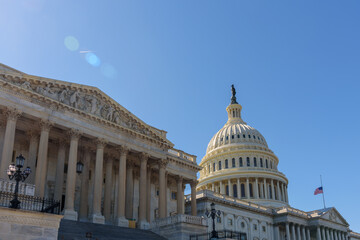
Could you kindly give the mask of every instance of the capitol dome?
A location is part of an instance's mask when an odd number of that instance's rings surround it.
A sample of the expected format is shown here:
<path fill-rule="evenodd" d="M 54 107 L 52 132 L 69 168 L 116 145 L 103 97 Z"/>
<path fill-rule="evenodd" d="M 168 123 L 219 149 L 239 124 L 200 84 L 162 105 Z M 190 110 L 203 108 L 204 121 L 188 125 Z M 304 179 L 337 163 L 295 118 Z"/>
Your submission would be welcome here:
<path fill-rule="evenodd" d="M 205 155 L 200 164 L 203 168 L 200 172 L 198 190 L 209 190 L 232 197 L 264 205 L 277 207 L 281 206 L 288 205 L 287 187 L 288 181 L 284 174 L 280 172 L 277 168 L 279 161 L 276 155 L 270 150 L 266 141 L 262 134 L 242 120 L 241 113 L 242 107 L 236 100 L 234 87 L 232 87 L 233 94 L 231 99 L 231 103 L 226 109 L 228 116 L 228 120 L 224 126 L 213 136 L 208 145 Z"/>

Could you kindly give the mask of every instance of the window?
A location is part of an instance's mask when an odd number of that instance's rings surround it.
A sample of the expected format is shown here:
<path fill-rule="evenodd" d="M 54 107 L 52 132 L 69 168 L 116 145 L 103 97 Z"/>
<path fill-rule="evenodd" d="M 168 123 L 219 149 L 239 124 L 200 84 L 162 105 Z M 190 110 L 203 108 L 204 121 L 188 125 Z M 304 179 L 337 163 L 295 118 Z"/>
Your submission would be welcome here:
<path fill-rule="evenodd" d="M 257 230 L 257 224 L 254 224 L 253 226 L 254 230 Z"/>
<path fill-rule="evenodd" d="M 217 217 L 217 223 L 221 223 L 221 217 Z"/>
<path fill-rule="evenodd" d="M 171 192 L 171 198 L 172 200 L 176 200 L 177 198 L 177 193 L 175 192 Z"/>
<path fill-rule="evenodd" d="M 247 165 L 249 168 L 250 164 L 250 159 L 251 158 L 247 157 Z"/>
<path fill-rule="evenodd" d="M 264 159 L 260 158 L 260 167 L 263 167 L 263 160 Z"/>
<path fill-rule="evenodd" d="M 218 166 L 218 170 L 221 170 L 222 169 L 221 165 L 221 161 L 219 161 Z"/>
<path fill-rule="evenodd" d="M 266 232 L 266 227 L 264 226 L 262 226 L 262 231 L 265 232 Z"/>
<path fill-rule="evenodd" d="M 221 138 L 220 141 L 223 141 L 223 138 Z"/>
<path fill-rule="evenodd" d="M 232 135 L 232 139 L 234 139 L 234 135 Z"/>
<path fill-rule="evenodd" d="M 272 195 L 271 186 L 269 184 L 269 199 L 272 199 Z"/>
<path fill-rule="evenodd" d="M 233 184 L 233 197 L 237 198 L 238 197 L 237 188 L 237 184 Z"/>
<path fill-rule="evenodd" d="M 254 156 L 253 162 L 254 160 L 254 167 L 257 167 L 257 161 L 255 157 Z"/>
<path fill-rule="evenodd" d="M 216 165 L 217 164 L 213 163 L 213 172 L 217 171 L 216 170 Z"/>
<path fill-rule="evenodd" d="M 241 222 L 241 228 L 245 228 L 245 223 L 243 222 Z"/>
<path fill-rule="evenodd" d="M 228 159 L 226 159 L 225 162 L 225 167 L 227 170 L 228 166 Z"/>
<path fill-rule="evenodd" d="M 258 138 L 257 136 L 258 140 L 260 140 L 259 136 Z"/>
<path fill-rule="evenodd" d="M 246 138 L 246 136 L 247 135 L 243 134 L 243 138 Z"/>
<path fill-rule="evenodd" d="M 232 158 L 232 166 L 234 169 L 235 165 L 235 158 Z"/>
<path fill-rule="evenodd" d="M 232 226 L 233 224 L 233 220 L 232 219 L 228 219 L 228 226 Z"/>
<path fill-rule="evenodd" d="M 238 133 L 237 138 L 240 138 L 240 134 L 239 135 Z"/>
<path fill-rule="evenodd" d="M 255 135 L 253 135 L 253 138 L 256 139 Z"/>
<path fill-rule="evenodd" d="M 159 189 L 156 189 L 156 196 L 159 196 Z"/>
<path fill-rule="evenodd" d="M 252 183 L 249 183 L 249 187 L 250 197 L 254 197 L 253 194 L 253 190 Z"/>
<path fill-rule="evenodd" d="M 242 167 L 243 167 L 243 161 L 241 156 L 239 159 L 239 166 Z"/>
<path fill-rule="evenodd" d="M 226 140 L 228 140 L 228 136 L 226 136 Z"/>
<path fill-rule="evenodd" d="M 226 195 L 229 196 L 229 185 L 226 185 Z"/>
<path fill-rule="evenodd" d="M 266 164 L 266 168 L 268 168 L 268 160 L 266 158 L 265 162 Z"/>
<path fill-rule="evenodd" d="M 244 198 L 245 198 L 245 185 L 243 184 L 241 184 L 241 197 Z"/>
<path fill-rule="evenodd" d="M 249 135 L 248 136 L 251 140 L 251 135 Z"/>
<path fill-rule="evenodd" d="M 208 165 L 208 173 L 210 173 L 211 167 L 212 166 Z"/>

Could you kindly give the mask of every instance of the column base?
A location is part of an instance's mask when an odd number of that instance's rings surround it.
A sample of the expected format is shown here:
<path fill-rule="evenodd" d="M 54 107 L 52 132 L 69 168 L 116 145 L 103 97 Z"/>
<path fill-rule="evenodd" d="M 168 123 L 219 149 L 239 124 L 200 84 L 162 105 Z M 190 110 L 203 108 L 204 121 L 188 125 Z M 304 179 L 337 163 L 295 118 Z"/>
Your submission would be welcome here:
<path fill-rule="evenodd" d="M 138 228 L 141 229 L 147 230 L 150 229 L 150 224 L 145 220 L 139 220 L 138 224 L 137 225 Z"/>
<path fill-rule="evenodd" d="M 77 221 L 78 219 L 78 213 L 76 211 L 68 209 L 65 209 L 64 211 L 64 215 L 63 219 Z"/>
<path fill-rule="evenodd" d="M 124 227 L 129 227 L 129 221 L 124 217 L 120 217 L 118 218 L 117 219 L 117 226 Z"/>
<path fill-rule="evenodd" d="M 100 214 L 93 214 L 91 218 L 91 221 L 92 223 L 105 224 L 105 217 Z"/>

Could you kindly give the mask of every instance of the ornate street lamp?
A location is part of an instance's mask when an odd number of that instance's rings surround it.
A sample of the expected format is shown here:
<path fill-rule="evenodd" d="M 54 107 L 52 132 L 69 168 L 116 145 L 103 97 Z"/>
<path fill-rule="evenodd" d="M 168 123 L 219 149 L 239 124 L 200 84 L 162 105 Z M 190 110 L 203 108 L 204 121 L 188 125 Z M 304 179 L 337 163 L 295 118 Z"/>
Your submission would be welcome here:
<path fill-rule="evenodd" d="M 81 174 L 83 170 L 84 164 L 81 162 L 77 162 L 76 168 L 76 172 L 79 174 Z"/>
<path fill-rule="evenodd" d="M 210 239 L 216 239 L 218 238 L 218 234 L 216 230 L 215 229 L 215 217 L 220 217 L 221 213 L 218 209 L 216 212 L 215 208 L 215 204 L 213 203 L 211 203 L 211 211 L 206 210 L 205 214 L 208 218 L 212 218 L 213 226 L 213 230 L 212 230 Z"/>
<path fill-rule="evenodd" d="M 23 182 L 28 177 L 31 172 L 31 171 L 30 167 L 28 167 L 23 171 L 21 171 L 21 167 L 22 168 L 24 164 L 25 158 L 24 158 L 21 153 L 16 159 L 16 166 L 15 164 L 11 164 L 9 165 L 9 169 L 7 170 L 7 174 L 10 180 L 14 179 L 15 178 L 16 183 L 13 200 L 10 201 L 10 208 L 14 208 L 16 209 L 20 208 L 20 202 L 18 199 L 18 194 L 19 182 L 21 181 Z"/>

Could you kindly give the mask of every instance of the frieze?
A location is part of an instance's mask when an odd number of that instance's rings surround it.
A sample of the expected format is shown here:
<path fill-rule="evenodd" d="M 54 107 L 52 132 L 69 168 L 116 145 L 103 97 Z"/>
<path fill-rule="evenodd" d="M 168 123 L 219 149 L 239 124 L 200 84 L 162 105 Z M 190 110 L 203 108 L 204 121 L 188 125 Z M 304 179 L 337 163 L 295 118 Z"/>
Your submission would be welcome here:
<path fill-rule="evenodd" d="M 63 83 L 42 82 L 38 80 L 24 78 L 14 77 L 10 75 L 2 75 L 1 79 L 7 82 L 27 90 L 38 94 L 87 113 L 132 130 L 147 136 L 155 137 L 150 130 L 137 121 L 128 114 L 113 103 L 91 89 L 79 89 L 72 86 L 67 86 Z M 161 135 L 161 131 L 158 130 L 151 127 L 152 131 L 156 131 L 156 134 Z M 53 104 L 50 106 L 55 110 L 60 109 Z M 34 100 L 34 102 L 43 105 L 43 102 Z"/>

